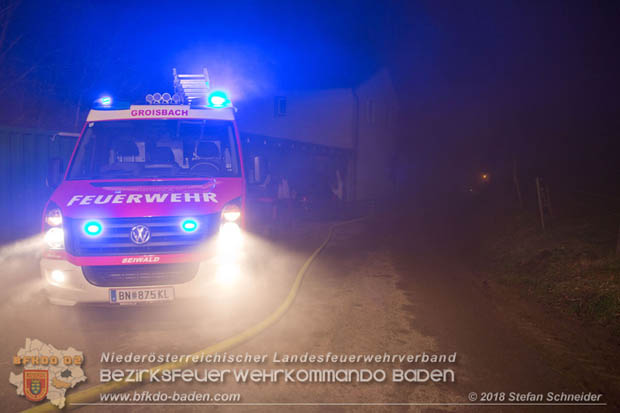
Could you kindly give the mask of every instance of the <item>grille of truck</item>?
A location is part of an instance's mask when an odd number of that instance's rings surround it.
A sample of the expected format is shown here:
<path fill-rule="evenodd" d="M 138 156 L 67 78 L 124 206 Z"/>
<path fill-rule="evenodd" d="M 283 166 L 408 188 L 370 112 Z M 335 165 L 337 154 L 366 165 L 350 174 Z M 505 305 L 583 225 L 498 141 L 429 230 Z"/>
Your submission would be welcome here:
<path fill-rule="evenodd" d="M 70 254 L 76 256 L 105 256 L 182 253 L 192 251 L 202 244 L 217 231 L 219 222 L 219 213 L 192 217 L 198 222 L 198 228 L 193 232 L 186 232 L 180 227 L 184 217 L 142 217 L 97 219 L 103 227 L 102 233 L 94 237 L 88 235 L 84 232 L 83 225 L 87 220 L 65 218 L 65 247 Z M 143 225 L 148 227 L 150 231 L 150 239 L 143 244 L 139 245 L 133 242 L 130 237 L 131 230 L 137 225 Z"/>
<path fill-rule="evenodd" d="M 86 266 L 82 267 L 83 273 L 88 282 L 96 286 L 105 287 L 119 287 L 148 286 L 178 284 L 190 281 L 197 273 L 199 265 L 196 262 L 191 264 L 151 264 L 108 266 Z"/>

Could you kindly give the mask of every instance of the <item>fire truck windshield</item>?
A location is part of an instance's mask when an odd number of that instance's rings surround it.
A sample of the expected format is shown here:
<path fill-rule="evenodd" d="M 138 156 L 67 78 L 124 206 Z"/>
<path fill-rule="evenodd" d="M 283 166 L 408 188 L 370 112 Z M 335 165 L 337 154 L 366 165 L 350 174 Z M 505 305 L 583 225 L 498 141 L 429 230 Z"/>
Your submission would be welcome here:
<path fill-rule="evenodd" d="M 68 175 L 68 180 L 142 178 L 225 177 L 240 176 L 239 158 L 233 126 L 231 122 L 211 120 L 150 120 L 139 120 L 102 121 L 89 123 L 80 141 Z"/>

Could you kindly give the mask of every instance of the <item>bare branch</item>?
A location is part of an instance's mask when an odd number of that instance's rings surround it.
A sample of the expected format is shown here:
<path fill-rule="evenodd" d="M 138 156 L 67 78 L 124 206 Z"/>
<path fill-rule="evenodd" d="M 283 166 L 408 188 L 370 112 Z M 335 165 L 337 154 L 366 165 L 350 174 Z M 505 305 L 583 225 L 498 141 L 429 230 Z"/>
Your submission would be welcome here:
<path fill-rule="evenodd" d="M 11 19 L 14 9 L 13 4 L 9 4 L 4 10 L 3 12 L 1 25 L 0 36 L 0 49 L 1 51 L 6 38 Z"/>
<path fill-rule="evenodd" d="M 10 50 L 20 41 L 23 36 L 21 33 L 20 35 L 15 38 L 5 49 L 0 51 L 0 63 L 2 62 Z"/>
<path fill-rule="evenodd" d="M 6 40 L 8 33 L 8 31 L 13 13 L 20 4 L 20 0 L 9 0 L 8 5 L 4 8 L 2 18 L 0 33 L 0 51 L 3 51 L 3 46 Z"/>

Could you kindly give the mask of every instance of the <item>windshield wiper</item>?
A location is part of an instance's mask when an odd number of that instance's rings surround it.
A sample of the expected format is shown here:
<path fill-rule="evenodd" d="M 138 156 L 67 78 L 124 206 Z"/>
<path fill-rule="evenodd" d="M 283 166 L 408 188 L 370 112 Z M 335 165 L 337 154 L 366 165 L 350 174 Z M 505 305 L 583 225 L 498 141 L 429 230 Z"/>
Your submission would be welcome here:
<path fill-rule="evenodd" d="M 123 172 L 125 173 L 113 174 L 102 174 L 86 176 L 82 176 L 76 179 L 85 180 L 90 180 L 113 179 L 136 178 L 138 178 L 135 174 L 131 173 Z"/>

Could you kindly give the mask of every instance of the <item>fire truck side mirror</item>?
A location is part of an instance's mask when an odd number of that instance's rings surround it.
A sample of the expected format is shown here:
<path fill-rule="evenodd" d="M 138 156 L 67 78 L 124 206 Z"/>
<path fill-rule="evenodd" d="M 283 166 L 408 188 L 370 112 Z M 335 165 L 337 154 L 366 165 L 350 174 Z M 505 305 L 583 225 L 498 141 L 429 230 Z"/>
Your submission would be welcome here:
<path fill-rule="evenodd" d="M 61 158 L 51 158 L 48 165 L 48 173 L 46 183 L 48 187 L 53 188 L 57 187 L 60 183 L 62 179 L 62 175 L 64 170 L 63 167 L 63 163 Z"/>

